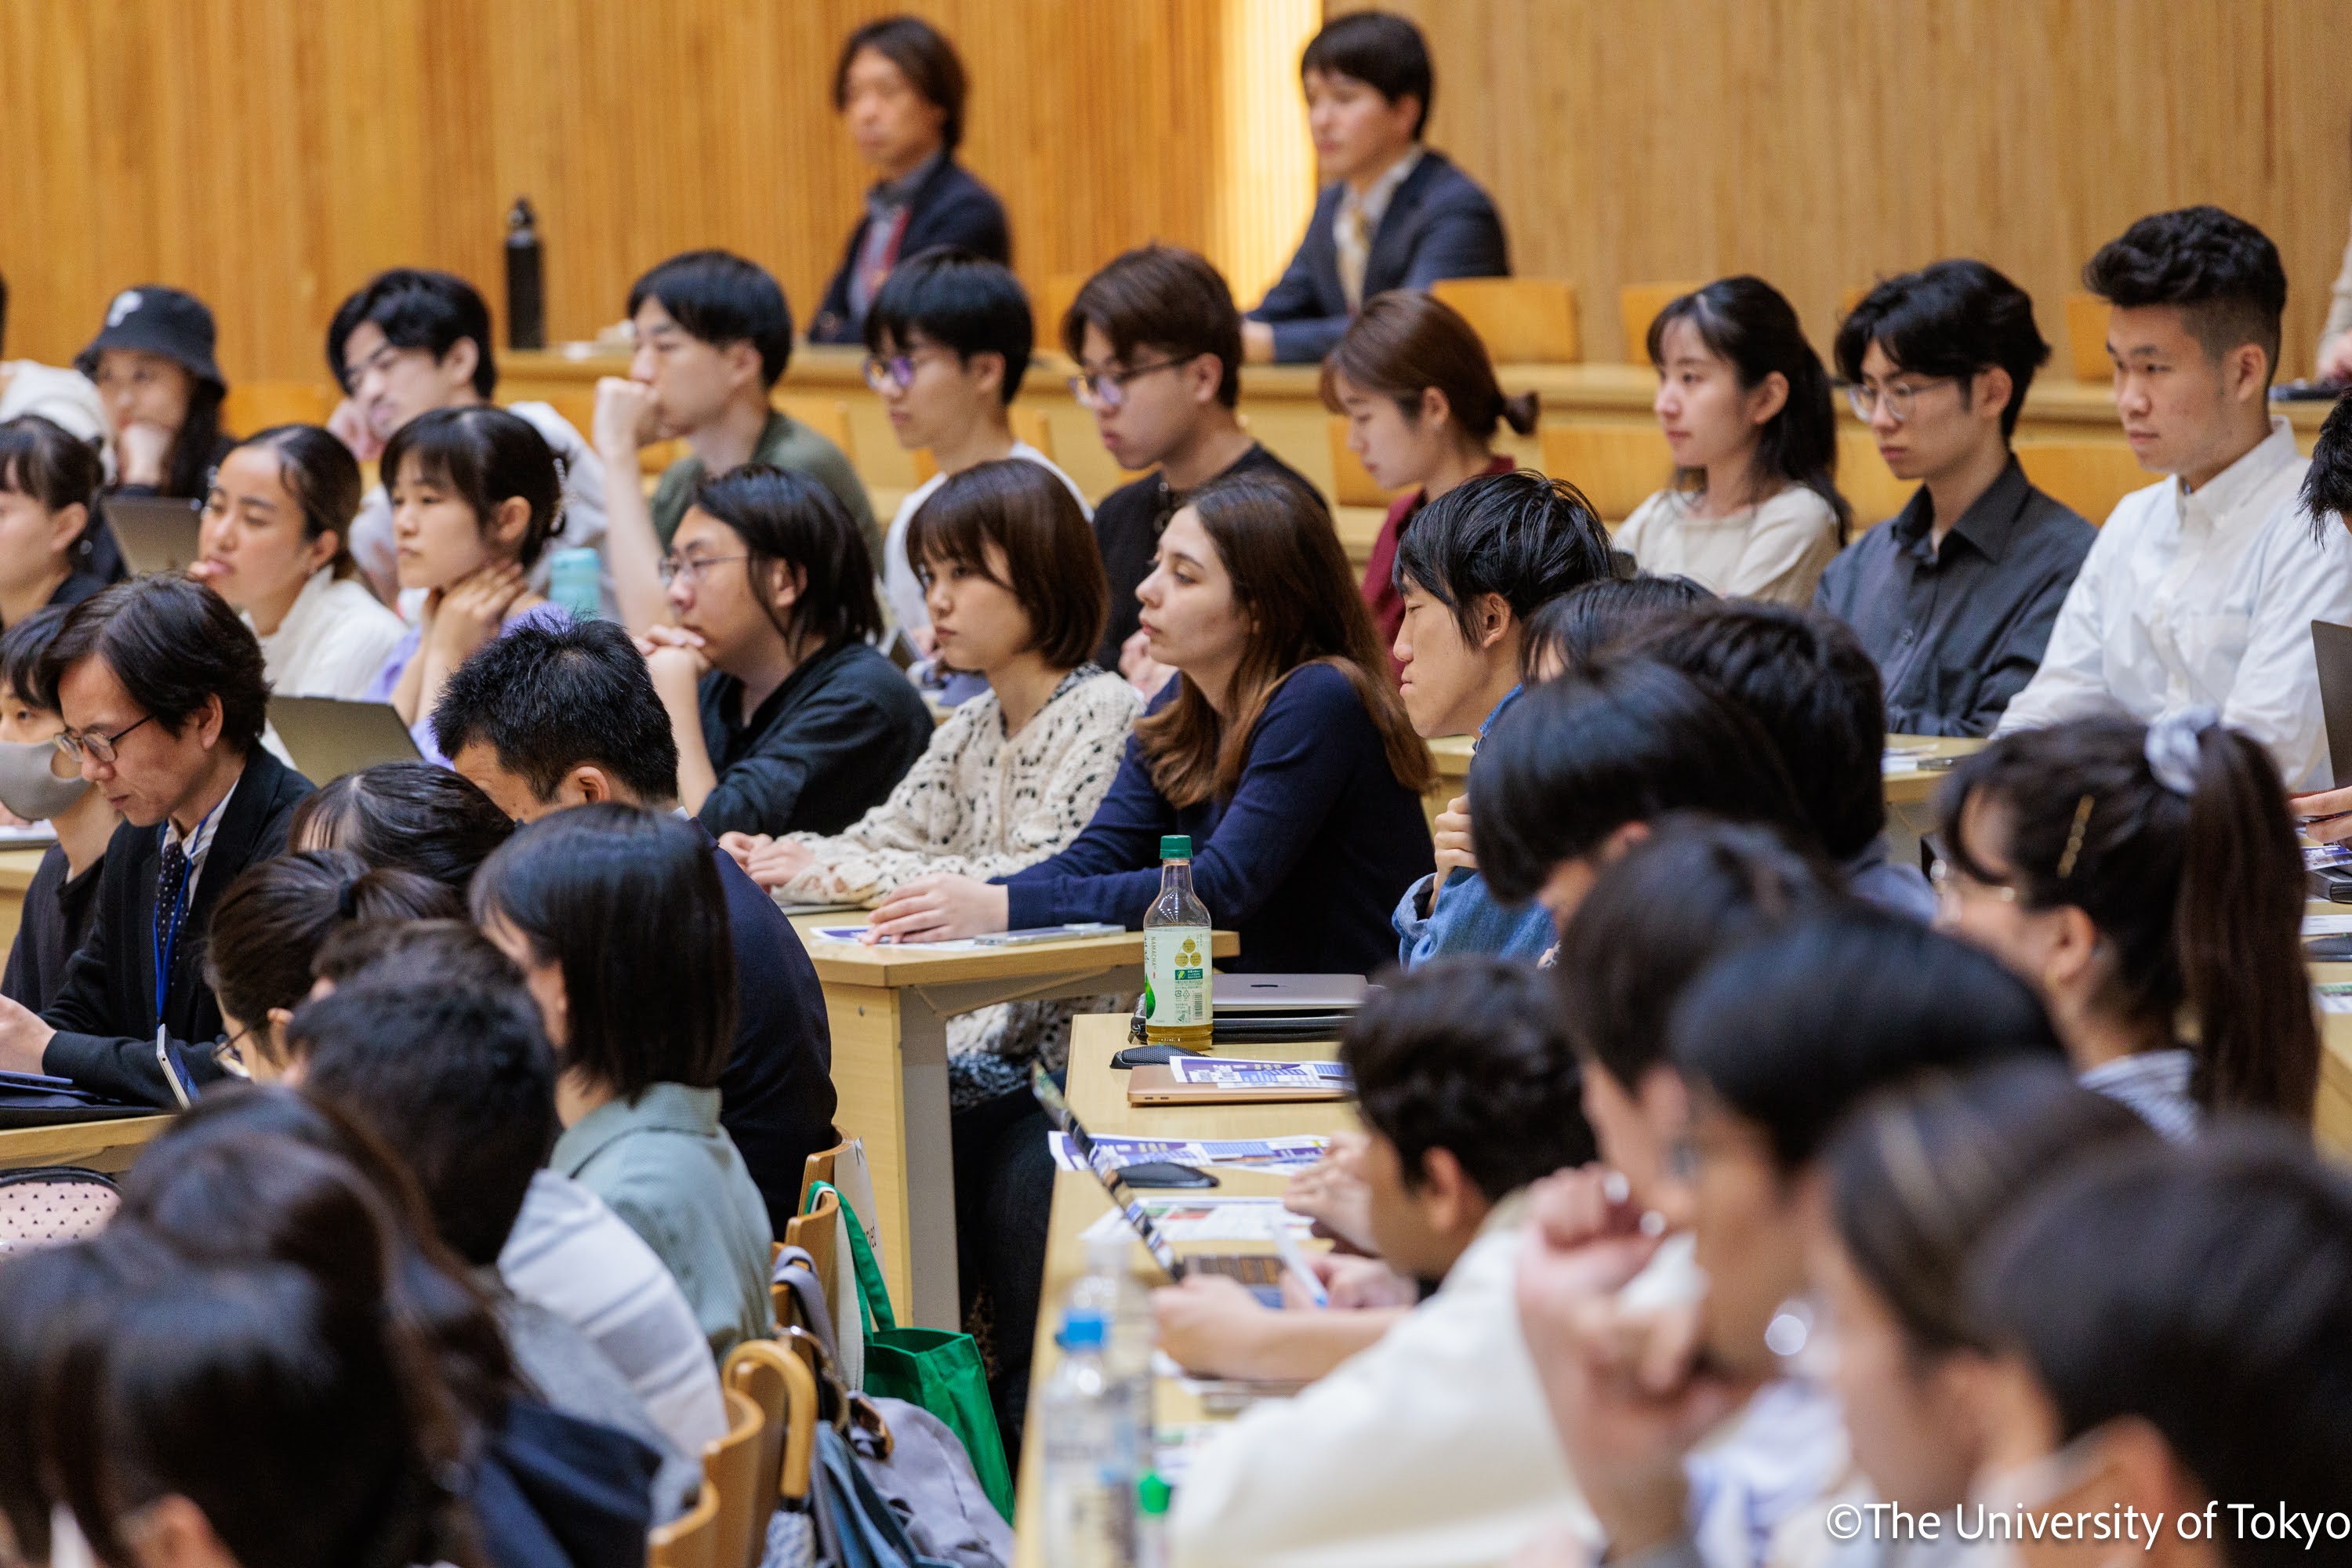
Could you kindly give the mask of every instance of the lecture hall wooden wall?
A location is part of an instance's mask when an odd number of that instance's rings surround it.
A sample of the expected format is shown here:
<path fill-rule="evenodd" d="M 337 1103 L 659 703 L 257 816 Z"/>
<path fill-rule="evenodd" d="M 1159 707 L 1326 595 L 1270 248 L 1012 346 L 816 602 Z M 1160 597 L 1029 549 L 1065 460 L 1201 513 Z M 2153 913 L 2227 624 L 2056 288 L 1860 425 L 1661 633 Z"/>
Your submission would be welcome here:
<path fill-rule="evenodd" d="M 2260 225 L 2280 246 L 2291 282 L 2284 368 L 2305 373 L 2352 215 L 2352 5 L 2343 0 L 1686 0 L 1639 5 L 1583 0 L 1385 0 L 1422 24 L 1440 70 L 1430 136 L 1486 183 L 1503 205 L 1517 269 L 1580 283 L 1588 355 L 1618 358 L 1624 350 L 1614 292 L 1620 283 L 1756 272 L 1780 284 L 1824 345 L 1844 289 L 1942 256 L 1976 255 L 2008 272 L 2036 296 L 2046 337 L 2063 331 L 2056 304 L 2095 247 L 2140 214 L 2206 200 Z"/>
<path fill-rule="evenodd" d="M 1296 54 L 1321 20 L 1321 0 L 5 0 L 0 19 L 0 267 L 14 290 L 7 353 L 62 362 L 90 335 L 114 289 L 142 279 L 189 286 L 215 306 L 230 377 L 321 378 L 323 325 L 341 296 L 381 267 L 439 265 L 472 278 L 501 307 L 503 213 L 518 192 L 536 201 L 547 245 L 550 334 L 583 338 L 619 315 L 630 279 L 660 257 L 693 245 L 725 245 L 772 265 L 804 323 L 839 256 L 866 182 L 828 100 L 835 50 L 858 20 L 898 8 L 927 14 L 956 39 L 974 82 L 964 154 L 1011 209 L 1017 267 L 1033 288 L 1154 237 L 1203 247 L 1253 299 L 1286 258 L 1313 195 L 1312 160 L 1296 109 Z"/>

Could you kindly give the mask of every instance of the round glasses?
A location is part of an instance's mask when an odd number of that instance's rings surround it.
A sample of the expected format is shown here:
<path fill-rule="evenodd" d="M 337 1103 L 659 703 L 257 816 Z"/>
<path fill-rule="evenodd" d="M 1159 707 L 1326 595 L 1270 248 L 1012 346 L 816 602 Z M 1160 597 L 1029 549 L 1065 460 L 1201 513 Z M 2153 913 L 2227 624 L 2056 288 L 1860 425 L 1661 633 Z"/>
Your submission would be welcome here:
<path fill-rule="evenodd" d="M 1092 411 L 1111 412 L 1124 406 L 1126 385 L 1141 376 L 1177 366 L 1181 362 L 1170 359 L 1125 370 L 1085 372 L 1067 378 L 1067 384 L 1075 399 L 1083 406 Z"/>
<path fill-rule="evenodd" d="M 151 714 L 110 736 L 100 733 L 78 735 L 70 731 L 59 732 L 53 741 L 59 752 L 79 764 L 86 758 L 100 765 L 111 765 L 117 760 L 116 747 L 120 741 L 153 720 L 155 716 Z"/>
<path fill-rule="evenodd" d="M 1891 384 L 1881 389 L 1861 383 L 1848 383 L 1845 387 L 1848 403 L 1858 419 L 1867 422 L 1874 418 L 1882 401 L 1890 418 L 1899 425 L 1911 418 L 1918 395 L 1937 385 L 1956 382 L 1956 377 L 1945 376 L 1911 383 Z"/>
<path fill-rule="evenodd" d="M 666 586 L 681 580 L 690 584 L 697 583 L 705 570 L 717 565 L 749 561 L 749 555 L 680 558 L 667 555 L 658 564 L 657 569 L 661 582 Z"/>

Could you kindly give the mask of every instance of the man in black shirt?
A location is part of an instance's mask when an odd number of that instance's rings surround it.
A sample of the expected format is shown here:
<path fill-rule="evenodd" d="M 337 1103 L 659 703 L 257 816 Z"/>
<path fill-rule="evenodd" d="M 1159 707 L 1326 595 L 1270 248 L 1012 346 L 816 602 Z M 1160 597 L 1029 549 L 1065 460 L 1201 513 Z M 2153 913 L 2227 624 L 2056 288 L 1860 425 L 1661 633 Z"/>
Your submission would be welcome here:
<path fill-rule="evenodd" d="M 1071 390 L 1094 413 L 1105 447 L 1124 469 L 1158 468 L 1103 498 L 1093 520 L 1110 586 L 1110 616 L 1097 661 L 1156 691 L 1150 658 L 1139 638 L 1138 586 L 1150 573 L 1160 532 L 1190 490 L 1230 472 L 1276 471 L 1315 495 L 1312 485 L 1249 437 L 1235 415 L 1242 360 L 1241 319 L 1223 278 L 1204 258 L 1188 250 L 1155 244 L 1122 254 L 1093 276 L 1081 289 L 1061 324 L 1062 344 L 1080 367 Z"/>
<path fill-rule="evenodd" d="M 656 809 L 675 809 L 678 756 L 673 731 L 643 659 L 626 632 L 610 621 L 583 621 L 562 626 L 524 626 L 495 640 L 451 674 L 432 715 L 436 743 L 454 766 L 511 816 L 526 823 L 572 806 L 608 800 Z M 805 1158 L 835 1143 L 829 1026 L 821 988 L 805 948 L 780 909 L 713 839 L 711 844 L 727 904 L 738 984 L 737 1033 L 720 1079 L 720 1119 L 765 1200 L 776 1235 L 795 1214 Z"/>
<path fill-rule="evenodd" d="M 248 866 L 283 852 L 292 809 L 312 786 L 261 748 L 268 693 L 261 650 L 251 629 L 214 591 L 182 576 L 156 574 L 114 585 L 70 610 L 47 656 L 41 679 L 67 723 L 59 741 L 79 759 L 82 774 L 124 818 L 104 856 L 92 928 L 68 964 L 62 989 L 41 1015 L 0 997 L 0 1068 L 70 1078 L 79 1088 L 122 1100 L 164 1107 L 188 1103 L 203 1084 L 219 1079 L 223 1016 L 202 971 L 210 914 L 226 887 Z"/>
<path fill-rule="evenodd" d="M 2050 352 L 2033 322 L 2031 298 L 1999 272 L 1977 260 L 1948 260 L 1877 284 L 1841 323 L 1834 353 L 1856 416 L 1866 423 L 1892 472 L 1922 484 L 1897 517 L 1864 533 L 1829 565 L 1814 602 L 1849 623 L 1880 668 L 1891 734 L 1987 735 L 2038 668 L 2061 607 L 2095 534 L 2088 522 L 2028 482 L 2009 445 L 2032 377 Z"/>

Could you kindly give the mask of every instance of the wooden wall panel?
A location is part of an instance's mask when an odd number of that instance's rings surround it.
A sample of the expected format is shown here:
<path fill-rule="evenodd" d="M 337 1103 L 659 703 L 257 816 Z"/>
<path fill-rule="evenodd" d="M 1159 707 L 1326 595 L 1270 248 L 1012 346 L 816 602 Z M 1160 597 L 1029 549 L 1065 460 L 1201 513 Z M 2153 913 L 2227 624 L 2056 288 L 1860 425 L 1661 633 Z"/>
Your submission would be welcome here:
<path fill-rule="evenodd" d="M 467 274 L 501 305 L 503 214 L 515 194 L 529 193 L 541 216 L 551 336 L 582 338 L 619 316 L 630 280 L 662 256 L 699 244 L 730 246 L 773 267 L 803 322 L 837 260 L 868 177 L 840 131 L 828 98 L 835 49 L 857 21 L 898 7 L 881 0 L 5 0 L 0 26 L 0 262 L 14 292 L 7 352 L 61 362 L 90 334 L 114 289 L 144 279 L 191 287 L 215 307 L 230 377 L 320 377 L 324 323 L 336 300 L 376 268 L 409 262 Z M 1320 0 L 936 0 L 913 5 L 955 37 L 974 82 L 963 156 L 1007 200 L 1018 269 L 1033 289 L 1154 237 L 1204 248 L 1252 300 L 1280 266 L 1312 200 L 1312 172 L 1294 85 L 1297 50 L 1320 20 Z"/>
<path fill-rule="evenodd" d="M 1614 291 L 1622 282 L 1754 271 L 1780 284 L 1825 345 L 1844 289 L 1946 255 L 1977 255 L 2034 293 L 2045 337 L 2063 333 L 2059 304 L 2089 253 L 2141 213 L 2207 200 L 2256 222 L 2280 245 L 2291 281 L 2285 369 L 2305 372 L 2352 216 L 2352 89 L 2341 68 L 2352 0 L 1686 0 L 1628 6 L 1595 0 L 1386 0 L 1428 31 L 1439 72 L 1430 136 L 1488 184 L 1503 205 L 1517 269 L 1579 283 L 1590 358 L 1622 354 Z"/>

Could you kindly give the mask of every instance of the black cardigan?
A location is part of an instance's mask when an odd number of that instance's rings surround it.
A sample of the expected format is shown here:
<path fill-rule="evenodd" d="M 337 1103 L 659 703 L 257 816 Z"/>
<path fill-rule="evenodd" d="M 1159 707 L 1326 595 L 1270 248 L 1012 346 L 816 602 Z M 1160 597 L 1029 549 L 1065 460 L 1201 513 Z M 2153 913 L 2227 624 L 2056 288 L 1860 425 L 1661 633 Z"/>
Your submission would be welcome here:
<path fill-rule="evenodd" d="M 1006 216 L 999 198 L 950 156 L 943 159 L 913 195 L 906 229 L 897 253 L 901 260 L 929 249 L 954 246 L 971 250 L 989 259 L 1010 266 L 1010 239 Z M 848 285 L 871 220 L 863 215 L 851 232 L 843 258 L 809 327 L 809 342 L 856 344 L 863 342 L 863 321 L 852 316 Z"/>
<path fill-rule="evenodd" d="M 68 963 L 62 989 L 42 1017 L 56 1029 L 44 1056 L 44 1071 L 71 1079 L 79 1087 L 126 1101 L 167 1107 L 176 1104 L 156 1056 L 152 950 L 163 827 L 124 823 L 112 837 L 102 864 L 95 919 L 86 940 Z M 224 1033 L 220 1009 L 204 973 L 209 917 L 225 889 L 247 867 L 283 852 L 292 810 L 314 787 L 256 743 L 215 830 L 173 953 L 163 1023 L 199 1081 L 223 1076 L 208 1047 Z"/>

